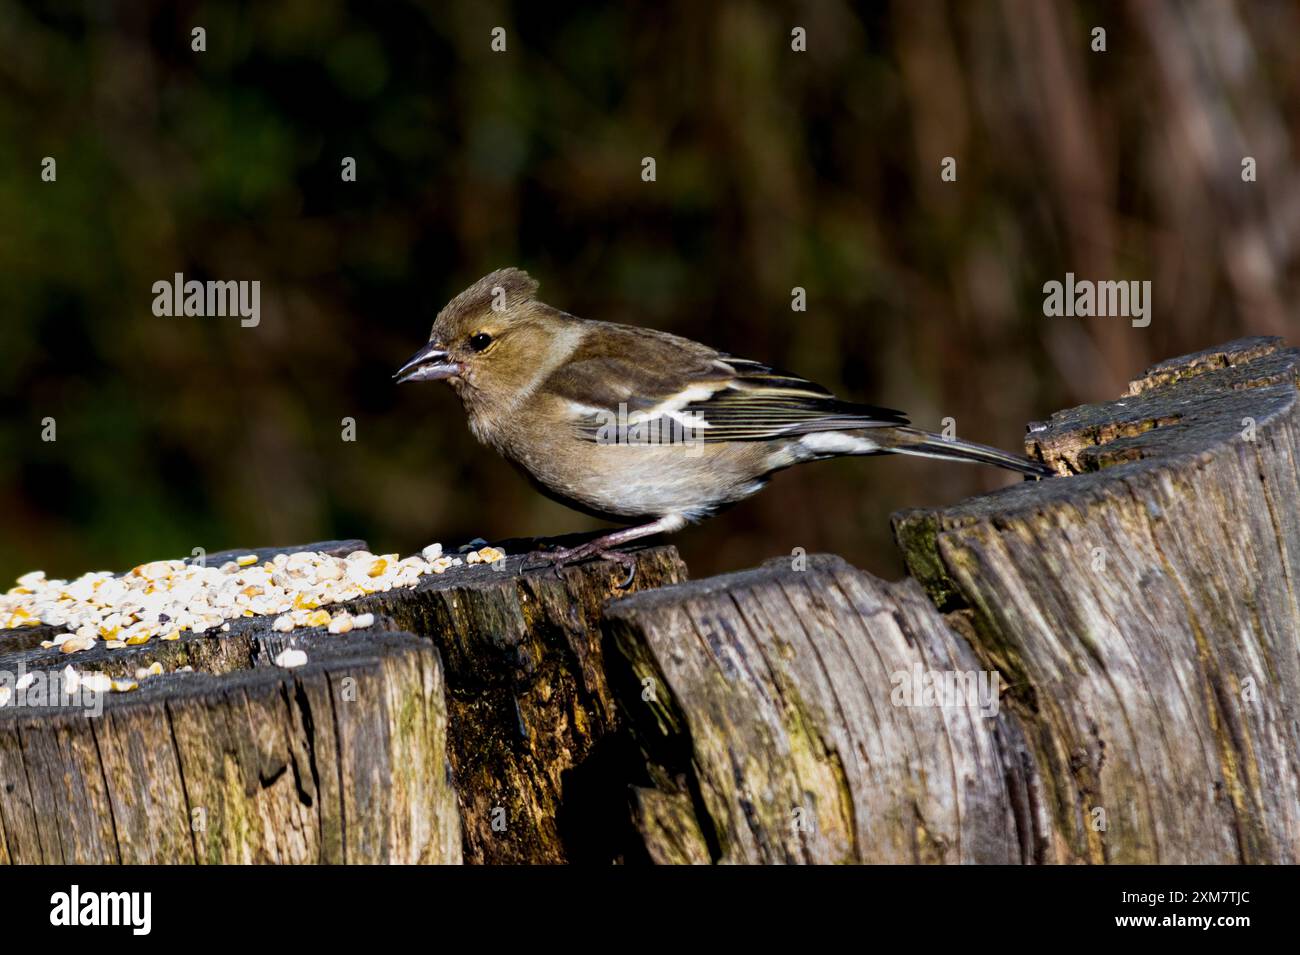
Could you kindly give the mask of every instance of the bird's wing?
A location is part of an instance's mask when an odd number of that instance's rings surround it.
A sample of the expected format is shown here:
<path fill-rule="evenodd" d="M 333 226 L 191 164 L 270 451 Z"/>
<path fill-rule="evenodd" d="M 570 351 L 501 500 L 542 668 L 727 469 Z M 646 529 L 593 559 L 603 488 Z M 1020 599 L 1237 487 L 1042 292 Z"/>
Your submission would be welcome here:
<path fill-rule="evenodd" d="M 581 436 L 591 441 L 608 439 L 611 424 L 621 431 L 638 425 L 669 421 L 707 443 L 768 440 L 822 431 L 836 431 L 909 424 L 905 415 L 898 411 L 841 401 L 824 388 L 802 378 L 750 360 L 738 358 L 674 336 L 621 326 L 604 326 L 608 330 L 580 349 L 542 385 L 544 391 L 561 400 Z"/>
<path fill-rule="evenodd" d="M 794 374 L 777 370 L 757 362 L 728 356 L 721 356 L 735 371 L 734 377 L 705 401 L 689 405 L 684 409 L 687 414 L 697 413 L 707 425 L 699 432 L 706 442 L 765 440 L 818 432 L 907 425 L 909 421 L 903 413 L 896 410 L 842 401 L 823 387 Z"/>

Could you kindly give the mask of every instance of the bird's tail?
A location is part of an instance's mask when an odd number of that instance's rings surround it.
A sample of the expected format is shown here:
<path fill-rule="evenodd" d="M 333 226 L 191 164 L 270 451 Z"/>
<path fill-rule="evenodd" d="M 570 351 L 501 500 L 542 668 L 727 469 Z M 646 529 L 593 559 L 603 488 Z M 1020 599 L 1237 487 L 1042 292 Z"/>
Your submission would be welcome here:
<path fill-rule="evenodd" d="M 957 439 L 948 439 L 939 435 L 911 428 L 898 427 L 890 429 L 897 438 L 888 449 L 892 452 L 950 460 L 971 461 L 992 465 L 1035 477 L 1050 477 L 1056 473 L 1052 468 L 1042 463 L 989 446 Z"/>

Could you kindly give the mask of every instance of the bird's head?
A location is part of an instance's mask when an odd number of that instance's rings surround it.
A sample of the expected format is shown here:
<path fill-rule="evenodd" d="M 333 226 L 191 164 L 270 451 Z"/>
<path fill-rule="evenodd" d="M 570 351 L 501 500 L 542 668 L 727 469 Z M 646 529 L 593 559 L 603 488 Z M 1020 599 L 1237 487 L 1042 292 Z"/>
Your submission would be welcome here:
<path fill-rule="evenodd" d="M 522 270 L 507 267 L 488 274 L 453 298 L 437 315 L 427 344 L 414 354 L 393 377 L 398 382 L 446 379 L 467 400 L 469 393 L 509 393 L 523 386 L 545 354 L 550 316 L 559 314 L 535 301 L 538 283 Z"/>

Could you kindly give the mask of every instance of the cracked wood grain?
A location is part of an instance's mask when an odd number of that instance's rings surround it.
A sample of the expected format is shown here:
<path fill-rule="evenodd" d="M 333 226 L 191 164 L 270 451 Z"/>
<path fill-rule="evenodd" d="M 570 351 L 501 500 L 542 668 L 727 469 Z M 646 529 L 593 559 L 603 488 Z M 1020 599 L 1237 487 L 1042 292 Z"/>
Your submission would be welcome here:
<path fill-rule="evenodd" d="M 964 638 L 946 623 L 912 581 L 888 585 L 835 557 L 817 555 L 800 570 L 786 558 L 760 568 L 620 599 L 607 607 L 606 624 L 621 670 L 621 697 L 632 731 L 641 742 L 654 784 L 634 792 L 634 818 L 651 861 L 740 863 L 949 862 L 1025 862 L 1040 840 L 1041 818 L 1025 810 L 1024 793 L 1041 789 L 1019 720 L 1003 710 L 982 715 L 973 709 L 897 706 L 892 700 L 902 672 L 981 669 Z"/>
<path fill-rule="evenodd" d="M 1041 863 L 1295 862 L 1300 855 L 1300 429 L 1296 395 L 1300 357 L 1274 339 L 1249 339 L 1153 365 L 1118 400 L 1067 410 L 1030 429 L 1027 450 L 1066 476 L 894 518 L 911 578 L 887 584 L 830 556 L 785 561 L 690 584 L 673 548 L 638 548 L 635 593 L 616 591 L 622 568 L 597 561 L 553 573 L 523 570 L 521 560 L 463 569 L 345 605 L 376 614 L 376 631 L 339 638 L 316 631 L 274 634 L 265 619 L 234 620 L 229 631 L 77 655 L 78 666 L 126 676 L 154 661 L 201 671 L 157 678 L 92 721 L 72 712 L 0 712 L 0 861 L 656 862 L 956 862 Z M 899 674 L 997 674 L 997 708 L 898 704 Z M 0 633 L 0 668 L 62 668 L 68 658 L 33 645 L 32 631 Z M 287 645 L 307 645 L 312 663 L 288 674 L 269 664 Z"/>
<path fill-rule="evenodd" d="M 627 574 L 619 565 L 601 561 L 566 568 L 559 577 L 549 570 L 523 570 L 524 557 L 512 557 L 498 565 L 471 568 L 427 580 L 412 591 L 376 594 L 355 603 L 389 625 L 427 635 L 436 645 L 446 668 L 451 757 L 459 792 L 467 863 L 549 863 L 608 860 L 619 829 L 625 825 L 625 781 L 618 775 L 623 754 L 617 710 L 607 680 L 600 623 L 604 602 L 623 592 L 616 586 Z M 638 564 L 632 590 L 684 580 L 686 569 L 671 546 L 633 549 Z"/>
<path fill-rule="evenodd" d="M 292 672 L 264 665 L 213 673 L 172 673 L 150 678 L 135 693 L 106 695 L 102 717 L 88 717 L 72 707 L 0 710 L 0 839 L 8 861 L 52 863 L 200 863 L 460 862 L 461 832 L 446 750 L 446 709 L 440 660 L 429 641 L 406 633 L 367 633 L 348 640 L 300 634 L 311 661 Z"/>
<path fill-rule="evenodd" d="M 606 611 L 611 679 L 644 759 L 645 777 L 631 780 L 629 813 L 646 859 L 653 862 L 885 862 L 1170 863 L 1294 862 L 1300 854 L 1300 541 L 1300 434 L 1296 389 L 1300 357 L 1275 339 L 1249 339 L 1158 364 L 1134 381 L 1122 399 L 1064 411 L 1030 430 L 1027 450 L 1070 477 L 1027 484 L 951 506 L 896 514 L 895 530 L 912 578 L 889 585 L 832 558 L 815 558 L 801 571 L 790 561 L 616 600 Z M 996 672 L 1006 688 L 997 715 L 988 718 L 967 707 L 898 707 L 890 700 L 891 675 L 910 668 Z"/>
<path fill-rule="evenodd" d="M 1028 450 L 1076 477 L 1025 485 L 950 507 L 897 514 L 895 528 L 910 569 L 941 608 L 970 616 L 977 651 L 1028 687 L 1036 759 L 1052 786 L 1050 861 L 1168 863 L 1295 862 L 1300 855 L 1300 602 L 1295 585 L 1300 567 L 1300 421 L 1297 400 L 1298 355 L 1274 339 L 1249 339 L 1159 364 L 1134 381 L 1122 399 L 1062 412 L 1028 436 Z"/>
<path fill-rule="evenodd" d="M 275 633 L 268 618 L 233 619 L 229 628 L 112 650 L 100 646 L 75 656 L 76 667 L 125 678 L 157 661 L 171 675 L 151 678 L 134 694 L 113 697 L 102 720 L 45 711 L 7 731 L 5 710 L 0 719 L 0 843 L 10 861 L 378 862 L 553 862 L 610 857 L 610 830 L 622 825 L 623 776 L 611 771 L 623 754 L 617 739 L 617 711 L 606 681 L 599 623 L 602 606 L 626 572 L 617 566 L 591 562 L 562 571 L 524 570 L 522 557 L 494 565 L 467 566 L 423 578 L 417 587 L 366 596 L 332 609 L 375 613 L 375 628 L 336 638 L 320 627 Z M 33 646 L 29 631 L 0 632 L 0 669 L 58 670 L 70 661 L 57 650 Z M 672 548 L 639 549 L 636 587 L 682 580 L 686 571 Z M 308 650 L 310 664 L 285 674 L 272 662 L 289 645 Z M 365 547 L 363 541 L 330 544 L 346 551 Z M 383 631 L 415 631 L 397 642 Z M 171 673 L 186 665 L 194 674 Z"/>

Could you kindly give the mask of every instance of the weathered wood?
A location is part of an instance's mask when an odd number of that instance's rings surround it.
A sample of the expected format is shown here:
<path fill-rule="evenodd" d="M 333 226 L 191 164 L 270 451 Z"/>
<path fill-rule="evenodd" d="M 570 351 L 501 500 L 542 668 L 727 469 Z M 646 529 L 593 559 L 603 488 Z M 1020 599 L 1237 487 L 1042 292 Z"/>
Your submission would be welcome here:
<path fill-rule="evenodd" d="M 451 726 L 451 754 L 460 797 L 467 861 L 478 863 L 559 862 L 602 857 L 609 837 L 602 829 L 625 824 L 622 780 L 605 770 L 604 761 L 618 758 L 617 712 L 605 675 L 600 624 L 603 602 L 616 594 L 626 571 L 615 563 L 591 562 L 567 568 L 558 576 L 546 568 L 522 572 L 522 556 L 487 567 L 461 568 L 422 582 L 416 589 L 374 595 L 354 602 L 360 610 L 371 610 L 390 625 L 430 636 L 445 663 Z M 631 591 L 685 580 L 685 567 L 671 546 L 636 550 L 637 568 Z"/>
<path fill-rule="evenodd" d="M 606 610 L 614 684 L 645 759 L 647 776 L 634 782 L 630 812 L 646 857 L 655 862 L 891 861 L 1156 862 L 1294 862 L 1300 854 L 1300 605 L 1294 582 L 1300 565 L 1298 355 L 1256 338 L 1157 365 L 1114 402 L 1065 411 L 1032 430 L 1027 449 L 1073 477 L 1030 483 L 947 508 L 904 512 L 894 522 L 914 580 L 885 584 L 832 558 L 772 562 L 764 568 L 629 597 Z M 898 706 L 899 675 L 920 671 L 997 674 L 1004 689 L 996 715 L 982 716 L 969 706 Z"/>
<path fill-rule="evenodd" d="M 65 840 L 82 840 L 68 861 L 172 861 L 185 853 L 202 861 L 460 861 L 486 862 L 549 862 L 608 857 L 609 829 L 625 826 L 622 775 L 606 769 L 625 755 L 616 737 L 617 711 L 606 681 L 600 627 L 601 606 L 627 574 L 620 566 L 597 562 L 566 568 L 560 575 L 517 556 L 495 564 L 462 566 L 422 578 L 417 587 L 374 594 L 331 608 L 376 614 L 375 630 L 330 637 L 322 627 L 275 633 L 264 617 L 231 620 L 229 628 L 110 650 L 102 645 L 70 656 L 33 645 L 28 631 L 0 631 L 0 670 L 59 670 L 72 660 L 78 669 L 126 678 L 157 661 L 169 673 L 187 665 L 202 674 L 150 678 L 141 692 L 113 698 L 103 720 L 45 713 L 17 718 L 10 740 L 0 721 L 0 783 L 11 782 L 20 797 L 25 754 L 41 753 L 35 795 L 0 800 L 0 825 L 22 849 L 21 859 L 61 859 Z M 685 579 L 685 568 L 671 547 L 638 550 L 634 589 Z M 177 819 L 198 806 L 219 820 L 201 837 L 134 819 L 146 807 L 164 804 L 162 818 Z M 338 706 L 339 682 L 364 664 L 370 707 Z M 286 676 L 271 663 L 288 646 L 305 647 L 313 663 Z M 351 648 L 347 673 L 334 666 L 315 667 L 317 654 Z M 423 654 L 381 635 L 383 630 L 408 631 L 425 638 Z M 129 801 L 133 785 L 151 799 L 118 805 L 112 792 Z M 409 773 L 394 755 L 405 749 L 418 761 Z M 424 771 L 446 751 L 437 781 Z M 172 738 L 173 755 L 147 743 Z M 127 823 L 114 838 L 111 823 L 119 812 Z M 267 558 L 283 549 L 244 552 Z M 340 542 L 343 554 L 365 543 Z M 457 784 L 459 811 L 451 802 L 453 780 Z M 78 768 L 65 780 L 62 765 Z"/>
<path fill-rule="evenodd" d="M 1300 422 L 1297 410 L 1298 353 L 1273 340 L 1251 339 L 1156 365 L 1116 401 L 1063 412 L 1029 436 L 1029 450 L 1077 477 L 1022 486 L 952 507 L 899 514 L 895 529 L 911 570 L 943 608 L 970 615 L 977 652 L 1013 678 L 1033 729 L 1034 759 L 1054 785 L 1049 808 L 1056 822 L 1048 859 L 1123 862 L 1295 862 L 1300 855 L 1300 596 L 1295 587 L 1300 564 Z"/>
<path fill-rule="evenodd" d="M 375 629 L 332 638 L 320 630 L 273 633 L 265 617 L 232 621 L 229 630 L 74 654 L 77 667 L 126 676 L 154 661 L 201 672 L 154 677 L 137 693 L 110 698 L 102 720 L 64 710 L 0 710 L 0 861 L 283 861 L 660 862 L 1295 862 L 1300 856 L 1300 425 L 1297 409 L 1300 354 L 1255 338 L 1159 364 L 1136 380 L 1121 400 L 1064 411 L 1030 430 L 1028 450 L 1066 475 L 944 507 L 894 515 L 911 578 L 887 584 L 832 557 L 798 558 L 691 584 L 673 548 L 640 548 L 633 594 L 615 589 L 623 568 L 595 561 L 563 571 L 525 570 L 519 557 L 489 566 L 466 566 L 343 606 L 377 616 Z M 31 630 L 0 632 L 0 669 L 61 669 L 69 660 Z M 934 677 L 984 692 L 974 700 L 926 697 Z M 270 665 L 286 645 L 307 647 L 311 663 L 289 672 Z"/>
<path fill-rule="evenodd" d="M 310 663 L 292 671 L 264 665 L 225 673 L 172 673 L 151 678 L 132 694 L 105 694 L 102 719 L 70 707 L 0 708 L 0 838 L 12 862 L 74 863 L 149 862 L 460 862 L 460 827 L 445 747 L 446 713 L 440 660 L 429 642 L 409 634 L 371 633 L 349 640 L 302 633 L 295 635 L 308 649 Z"/>
<path fill-rule="evenodd" d="M 895 691 L 918 671 L 977 671 L 981 668 L 965 639 L 949 626 L 912 581 L 886 584 L 834 557 L 775 560 L 758 569 L 629 597 L 611 604 L 606 614 L 611 643 L 626 666 L 620 685 L 630 724 L 646 752 L 653 788 L 636 790 L 634 815 L 649 857 L 656 862 L 1019 862 L 1033 859 L 1043 823 L 1031 809 L 1040 790 L 1018 720 L 1002 711 L 995 691 L 986 716 L 973 709 L 894 705 Z"/>

